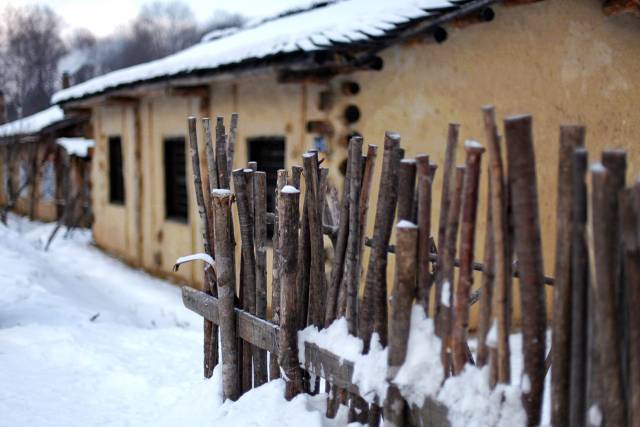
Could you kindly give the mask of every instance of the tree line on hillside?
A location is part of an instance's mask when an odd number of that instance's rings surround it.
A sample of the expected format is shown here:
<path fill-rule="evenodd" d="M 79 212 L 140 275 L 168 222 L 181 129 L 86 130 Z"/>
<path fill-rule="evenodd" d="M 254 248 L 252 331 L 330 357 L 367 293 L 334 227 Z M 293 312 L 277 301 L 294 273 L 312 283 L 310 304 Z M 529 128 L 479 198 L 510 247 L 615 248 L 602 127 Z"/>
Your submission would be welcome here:
<path fill-rule="evenodd" d="M 189 5 L 177 0 L 165 2 L 158 1 L 143 5 L 135 18 L 109 36 L 98 38 L 88 29 L 76 29 L 68 35 L 63 35 L 63 19 L 50 8 L 42 5 L 7 6 L 4 10 L 0 10 L 0 93 L 4 94 L 6 109 L 5 120 L 9 121 L 32 114 L 48 107 L 52 94 L 61 88 L 61 76 L 64 71 L 68 73 L 72 84 L 76 84 L 100 74 L 163 57 L 199 42 L 203 36 L 209 32 L 242 25 L 246 20 L 244 16 L 218 10 L 205 23 L 198 23 Z"/>

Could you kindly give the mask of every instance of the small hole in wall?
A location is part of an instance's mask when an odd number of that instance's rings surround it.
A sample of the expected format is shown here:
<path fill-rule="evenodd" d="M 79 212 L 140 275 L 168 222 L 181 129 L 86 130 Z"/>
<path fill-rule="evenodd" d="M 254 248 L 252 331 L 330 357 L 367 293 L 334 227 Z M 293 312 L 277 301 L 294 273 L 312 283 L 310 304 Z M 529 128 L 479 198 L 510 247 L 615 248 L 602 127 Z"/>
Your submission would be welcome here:
<path fill-rule="evenodd" d="M 357 122 L 360 118 L 361 115 L 360 110 L 356 105 L 350 105 L 348 106 L 347 106 L 344 112 L 344 117 L 347 123 L 351 124 Z"/>
<path fill-rule="evenodd" d="M 342 93 L 345 95 L 355 95 L 359 93 L 360 91 L 360 86 L 357 82 L 351 81 L 347 81 L 342 83 Z"/>

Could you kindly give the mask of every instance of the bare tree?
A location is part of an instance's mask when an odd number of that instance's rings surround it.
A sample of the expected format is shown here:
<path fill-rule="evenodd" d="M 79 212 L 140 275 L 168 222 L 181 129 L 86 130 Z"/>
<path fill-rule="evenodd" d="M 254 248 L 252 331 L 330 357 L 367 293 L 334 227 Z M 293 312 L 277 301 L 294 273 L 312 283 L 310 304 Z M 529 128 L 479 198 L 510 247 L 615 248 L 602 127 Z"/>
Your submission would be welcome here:
<path fill-rule="evenodd" d="M 51 96 L 55 89 L 58 80 L 57 65 L 61 57 L 67 52 L 60 34 L 61 26 L 59 17 L 48 7 L 37 5 L 29 5 L 18 7 L 7 7 L 1 17 L 0 38 L 0 85 L 4 90 L 11 104 L 9 112 L 20 116 L 32 114 L 47 107 Z"/>

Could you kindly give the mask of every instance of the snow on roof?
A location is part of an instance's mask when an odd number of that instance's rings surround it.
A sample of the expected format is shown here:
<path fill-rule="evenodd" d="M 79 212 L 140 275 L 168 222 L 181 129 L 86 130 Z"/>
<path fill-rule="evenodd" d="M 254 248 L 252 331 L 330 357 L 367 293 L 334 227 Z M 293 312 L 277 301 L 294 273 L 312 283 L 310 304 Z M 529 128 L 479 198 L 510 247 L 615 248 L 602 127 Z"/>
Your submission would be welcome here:
<path fill-rule="evenodd" d="M 55 93 L 51 102 L 58 103 L 99 93 L 125 85 L 160 78 L 164 78 L 201 70 L 211 70 L 227 65 L 236 64 L 249 59 L 262 59 L 279 54 L 289 54 L 297 52 L 308 52 L 330 48 L 336 44 L 360 42 L 381 36 L 412 20 L 425 18 L 436 14 L 443 9 L 455 8 L 465 0 L 342 0 L 329 3 L 323 7 L 314 6 L 302 11 L 274 19 L 251 24 L 240 30 L 209 39 L 184 50 L 160 59 L 111 72 Z"/>
<path fill-rule="evenodd" d="M 57 144 L 62 146 L 65 149 L 69 155 L 74 155 L 80 157 L 87 157 L 89 148 L 94 147 L 95 145 L 95 141 L 91 139 L 88 139 L 80 137 L 63 137 L 56 140 Z"/>
<path fill-rule="evenodd" d="M 29 116 L 1 125 L 0 126 L 0 137 L 6 137 L 31 134 L 37 133 L 48 126 L 62 120 L 64 117 L 64 111 L 58 106 L 53 106 Z"/>

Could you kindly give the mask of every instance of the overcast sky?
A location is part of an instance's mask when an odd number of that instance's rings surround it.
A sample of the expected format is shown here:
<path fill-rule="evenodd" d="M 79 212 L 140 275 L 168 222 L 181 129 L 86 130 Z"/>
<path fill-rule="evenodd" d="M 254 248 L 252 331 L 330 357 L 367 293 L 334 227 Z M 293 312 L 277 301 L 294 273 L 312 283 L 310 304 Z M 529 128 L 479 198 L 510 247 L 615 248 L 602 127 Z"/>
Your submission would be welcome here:
<path fill-rule="evenodd" d="M 110 34 L 120 25 L 125 23 L 134 18 L 143 4 L 153 2 L 151 0 L 17 0 L 0 0 L 0 9 L 9 4 L 15 6 L 28 3 L 48 5 L 62 17 L 66 26 L 65 33 L 74 28 L 86 28 L 98 36 L 102 36 Z M 272 15 L 297 5 L 309 3 L 309 0 L 234 0 L 230 1 L 214 0 L 184 0 L 185 3 L 189 4 L 197 19 L 204 21 L 212 16 L 216 10 L 226 10 L 230 12 L 238 12 L 251 17 L 260 17 Z"/>

